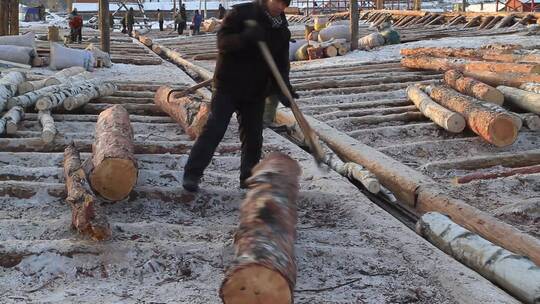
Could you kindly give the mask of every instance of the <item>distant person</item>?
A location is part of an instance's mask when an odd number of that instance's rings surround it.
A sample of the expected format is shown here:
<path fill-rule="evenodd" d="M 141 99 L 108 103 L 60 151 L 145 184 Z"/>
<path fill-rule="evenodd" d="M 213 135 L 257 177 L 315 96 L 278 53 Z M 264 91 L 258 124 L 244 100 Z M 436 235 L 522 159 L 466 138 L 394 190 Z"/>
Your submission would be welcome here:
<path fill-rule="evenodd" d="M 135 22 L 134 19 L 134 11 L 132 7 L 131 7 L 126 14 L 126 16 L 127 30 L 130 37 L 132 37 L 133 33 L 133 27 Z"/>
<path fill-rule="evenodd" d="M 127 32 L 127 26 L 126 17 L 125 14 L 121 20 L 122 30 L 120 31 L 124 34 L 128 33 Z"/>
<path fill-rule="evenodd" d="M 181 21 L 182 19 L 184 23 L 178 24 L 182 26 L 182 32 L 186 29 L 187 25 L 187 13 L 186 9 L 185 4 L 182 4 L 180 10 Z"/>
<path fill-rule="evenodd" d="M 72 42 L 76 42 L 80 44 L 82 41 L 82 32 L 83 20 L 82 18 L 78 13 L 76 8 L 74 8 L 72 12 L 69 16 L 70 38 Z"/>
<path fill-rule="evenodd" d="M 172 10 L 172 14 L 174 23 L 174 31 L 178 30 L 177 29 L 178 23 L 177 19 L 178 14 L 178 10 L 175 8 L 176 9 Z"/>
<path fill-rule="evenodd" d="M 192 35 L 198 35 L 200 32 L 200 28 L 202 21 L 202 16 L 198 10 L 196 10 L 192 20 Z"/>
<path fill-rule="evenodd" d="M 178 13 L 175 18 L 175 25 L 177 25 L 177 28 L 174 29 L 177 30 L 179 35 L 182 35 L 185 27 L 186 20 L 182 18 L 182 14 Z"/>
<path fill-rule="evenodd" d="M 223 19 L 225 17 L 226 11 L 226 10 L 220 2 L 218 9 L 218 19 Z"/>
<path fill-rule="evenodd" d="M 163 13 L 159 10 L 161 9 L 157 9 L 157 16 L 159 24 L 160 31 L 163 31 L 164 19 Z"/>

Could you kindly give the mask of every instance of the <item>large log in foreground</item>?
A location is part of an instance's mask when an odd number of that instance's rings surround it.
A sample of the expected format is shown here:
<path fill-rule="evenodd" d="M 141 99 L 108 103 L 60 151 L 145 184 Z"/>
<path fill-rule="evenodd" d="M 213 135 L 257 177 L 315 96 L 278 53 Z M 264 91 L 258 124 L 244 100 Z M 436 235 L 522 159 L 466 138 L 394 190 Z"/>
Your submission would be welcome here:
<path fill-rule="evenodd" d="M 88 185 L 85 173 L 81 166 L 80 156 L 74 145 L 70 144 L 66 148 L 64 152 L 64 168 L 65 182 L 68 195 L 66 200 L 70 205 L 72 209 L 72 225 L 79 233 L 90 236 L 93 240 L 104 240 L 110 238 L 112 233 L 108 222 L 106 218 L 98 209 L 94 195 L 87 191 Z"/>
<path fill-rule="evenodd" d="M 540 65 L 536 64 L 507 63 L 503 62 L 495 62 L 473 61 L 467 60 L 460 58 L 442 58 L 426 56 L 403 57 L 401 61 L 402 66 L 413 69 L 444 71 L 454 69 L 460 71 L 474 72 L 476 73 L 485 72 L 508 73 L 523 73 L 540 74 Z"/>
<path fill-rule="evenodd" d="M 197 138 L 201 133 L 203 128 L 206 123 L 210 110 L 210 106 L 201 98 L 193 94 L 193 95 L 176 98 L 174 94 L 171 94 L 172 88 L 165 86 L 158 89 L 154 98 L 154 102 L 158 106 L 179 124 L 190 137 L 192 139 Z M 170 94 L 169 100 L 167 99 Z"/>
<path fill-rule="evenodd" d="M 461 94 L 449 88 L 438 85 L 433 85 L 426 88 L 427 91 L 433 99 L 442 105 L 463 115 L 465 118 L 470 129 L 487 141 L 499 147 L 509 146 L 516 140 L 518 131 L 513 119 L 511 116 L 505 113 L 500 113 L 482 105 L 482 102 L 470 97 Z"/>
<path fill-rule="evenodd" d="M 240 225 L 234 239 L 235 249 L 235 259 L 227 270 L 224 280 L 220 289 L 220 296 L 224 304 L 250 303 L 281 304 L 288 304 L 293 303 L 293 293 L 296 280 L 297 267 L 295 262 L 294 245 L 296 237 L 297 210 L 296 203 L 299 188 L 298 181 L 301 171 L 298 163 L 286 155 L 279 153 L 271 153 L 260 163 L 254 168 L 252 177 L 248 179 L 250 190 L 240 208 Z"/>
<path fill-rule="evenodd" d="M 448 70 L 444 75 L 444 79 L 445 83 L 459 92 L 463 94 L 471 96 L 481 100 L 500 105 L 504 104 L 504 97 L 502 93 L 498 90 L 488 85 L 469 77 L 466 77 L 461 73 L 455 70 Z"/>
<path fill-rule="evenodd" d="M 130 122 L 128 113 L 126 109 L 119 105 L 115 105 L 102 112 L 99 116 L 96 124 L 95 139 L 92 149 L 92 153 L 91 168 L 88 169 L 90 182 L 93 189 L 103 197 L 111 201 L 118 201 L 127 197 L 132 190 L 137 180 L 138 174 L 137 163 L 134 155 L 133 132 Z"/>

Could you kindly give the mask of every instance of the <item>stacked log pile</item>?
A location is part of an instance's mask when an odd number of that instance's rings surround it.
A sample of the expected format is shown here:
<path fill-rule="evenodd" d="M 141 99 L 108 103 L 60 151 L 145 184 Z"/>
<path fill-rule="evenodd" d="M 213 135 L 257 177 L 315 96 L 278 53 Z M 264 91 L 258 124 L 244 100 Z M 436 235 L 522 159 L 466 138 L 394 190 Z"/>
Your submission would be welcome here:
<path fill-rule="evenodd" d="M 518 132 L 524 124 L 531 130 L 538 130 L 540 95 L 538 91 L 540 80 L 540 56 L 533 51 L 527 50 L 518 45 L 490 45 L 478 49 L 456 48 L 430 48 L 402 49 L 401 54 L 405 56 L 401 61 L 402 66 L 413 69 L 444 71 L 444 85 L 432 85 L 423 87 L 424 93 L 419 87 L 409 87 L 408 96 L 426 116 L 430 118 L 438 125 L 452 132 L 447 128 L 446 121 L 441 121 L 441 117 L 449 117 L 448 110 L 463 116 L 469 128 L 486 141 L 499 147 L 511 145 L 516 139 Z M 426 113 L 425 106 L 421 106 L 433 102 L 438 103 L 443 109 L 432 110 L 438 114 Z"/>

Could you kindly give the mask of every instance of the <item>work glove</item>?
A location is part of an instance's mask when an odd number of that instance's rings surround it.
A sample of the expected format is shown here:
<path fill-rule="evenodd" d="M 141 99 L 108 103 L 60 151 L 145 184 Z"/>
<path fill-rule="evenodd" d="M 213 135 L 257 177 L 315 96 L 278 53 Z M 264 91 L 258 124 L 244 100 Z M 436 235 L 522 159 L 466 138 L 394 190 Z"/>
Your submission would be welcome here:
<path fill-rule="evenodd" d="M 251 42 L 256 42 L 264 40 L 264 30 L 257 24 L 249 24 L 251 25 L 245 27 L 244 31 L 241 34 L 243 38 Z"/>

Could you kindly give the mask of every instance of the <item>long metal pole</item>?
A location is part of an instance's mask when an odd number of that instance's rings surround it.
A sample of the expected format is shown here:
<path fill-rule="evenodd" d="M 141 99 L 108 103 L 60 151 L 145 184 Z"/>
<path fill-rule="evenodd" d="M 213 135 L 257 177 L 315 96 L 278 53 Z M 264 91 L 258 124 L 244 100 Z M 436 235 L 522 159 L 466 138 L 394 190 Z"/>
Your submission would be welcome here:
<path fill-rule="evenodd" d="M 101 38 L 101 47 L 104 52 L 110 53 L 110 37 L 109 4 L 109 0 L 99 0 L 99 11 Z"/>
<path fill-rule="evenodd" d="M 359 27 L 358 25 L 359 21 L 359 17 L 358 0 L 350 0 L 349 9 L 350 7 L 350 22 L 351 44 L 351 50 L 356 50 L 358 47 L 358 35 Z"/>

